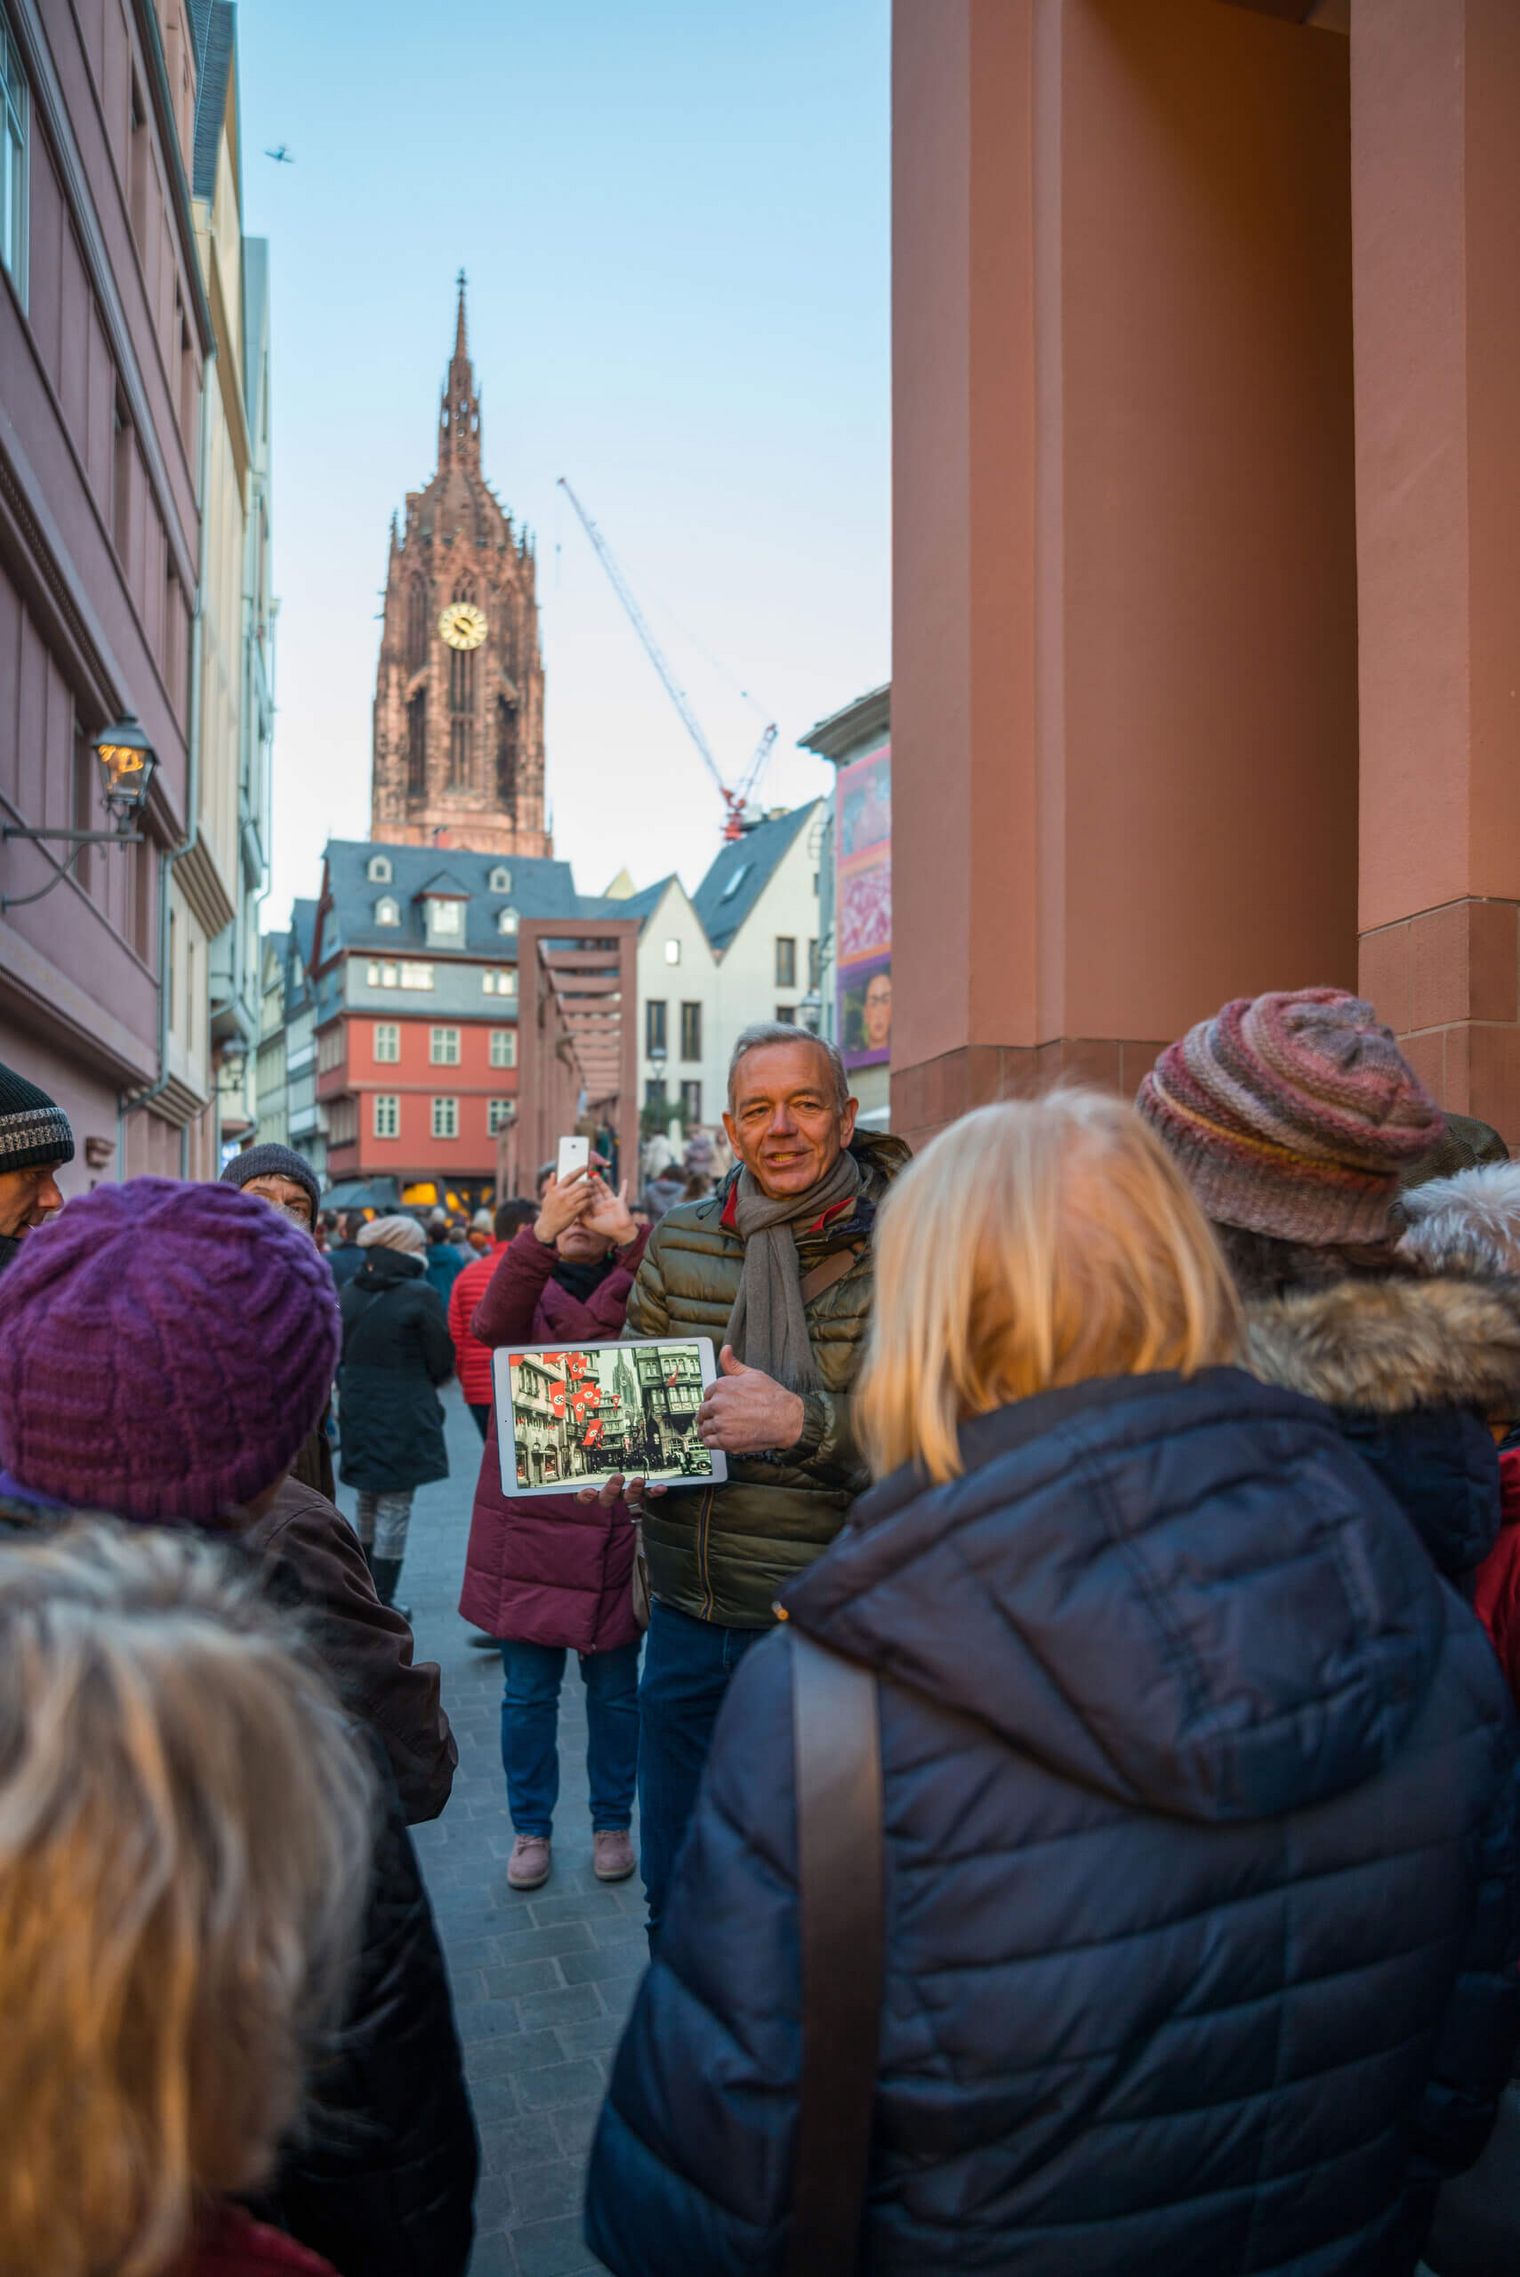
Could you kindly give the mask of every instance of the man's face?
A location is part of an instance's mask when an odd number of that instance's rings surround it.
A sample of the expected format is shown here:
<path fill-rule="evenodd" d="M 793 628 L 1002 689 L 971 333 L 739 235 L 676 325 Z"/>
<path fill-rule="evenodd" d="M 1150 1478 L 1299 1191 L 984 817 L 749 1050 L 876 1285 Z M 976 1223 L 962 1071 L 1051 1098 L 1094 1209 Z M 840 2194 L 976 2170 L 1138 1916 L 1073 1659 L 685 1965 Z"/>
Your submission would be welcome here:
<path fill-rule="evenodd" d="M 244 1183 L 243 1191 L 263 1199 L 309 1233 L 314 1231 L 314 1216 L 310 1195 L 298 1181 L 276 1173 L 258 1175 Z"/>
<path fill-rule="evenodd" d="M 733 1105 L 723 1121 L 734 1150 L 769 1198 L 801 1194 L 825 1176 L 853 1135 L 857 1106 L 853 1099 L 838 1108 L 829 1062 L 817 1045 L 801 1038 L 796 1044 L 764 1045 L 746 1053 L 735 1074 Z"/>
<path fill-rule="evenodd" d="M 63 1207 L 64 1198 L 55 1177 L 56 1165 L 38 1165 L 0 1173 L 0 1237 L 15 1238 L 44 1223 L 48 1216 Z"/>
<path fill-rule="evenodd" d="M 873 977 L 866 991 L 863 1009 L 863 1030 L 866 1047 L 872 1051 L 886 1048 L 890 1042 L 892 989 L 890 974 L 882 971 Z"/>
<path fill-rule="evenodd" d="M 569 1261 L 596 1261 L 606 1254 L 611 1244 L 606 1234 L 592 1231 L 577 1221 L 560 1233 L 554 1244 L 559 1255 Z"/>

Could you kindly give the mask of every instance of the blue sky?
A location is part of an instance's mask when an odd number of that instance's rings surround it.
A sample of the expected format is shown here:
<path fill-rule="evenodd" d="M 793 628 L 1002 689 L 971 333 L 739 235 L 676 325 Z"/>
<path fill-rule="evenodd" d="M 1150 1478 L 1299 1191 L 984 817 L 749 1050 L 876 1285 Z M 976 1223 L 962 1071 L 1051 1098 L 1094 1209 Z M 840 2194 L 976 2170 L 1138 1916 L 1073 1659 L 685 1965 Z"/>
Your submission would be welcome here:
<path fill-rule="evenodd" d="M 481 0 L 464 9 L 400 0 L 245 0 L 239 12 L 246 230 L 272 242 L 275 578 L 280 608 L 273 884 L 265 923 L 285 923 L 291 896 L 316 892 L 325 837 L 367 832 L 370 721 L 389 515 L 431 473 L 439 391 L 452 338 L 455 271 L 466 268 L 487 474 L 506 506 L 537 531 L 548 688 L 548 767 L 557 845 L 589 891 L 627 864 L 640 884 L 673 867 L 694 885 L 719 842 L 720 803 L 555 481 L 566 473 L 607 536 L 726 767 L 739 771 L 769 716 L 781 729 L 762 795 L 787 805 L 827 787 L 829 769 L 794 748 L 805 727 L 889 675 L 888 0 Z M 263 151 L 283 142 L 296 163 L 276 166 Z"/>

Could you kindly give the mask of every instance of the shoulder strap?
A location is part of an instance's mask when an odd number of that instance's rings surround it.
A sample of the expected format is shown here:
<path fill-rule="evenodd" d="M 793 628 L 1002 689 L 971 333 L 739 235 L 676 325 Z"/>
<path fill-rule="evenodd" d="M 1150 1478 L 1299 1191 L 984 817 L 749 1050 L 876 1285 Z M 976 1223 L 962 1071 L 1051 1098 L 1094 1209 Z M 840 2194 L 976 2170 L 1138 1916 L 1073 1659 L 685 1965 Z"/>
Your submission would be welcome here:
<path fill-rule="evenodd" d="M 792 1628 L 790 1635 L 798 1831 L 803 2030 L 802 2071 L 790 2225 L 783 2277 L 847 2277 L 855 2268 L 867 2180 L 878 2060 L 885 1949 L 883 1819 L 877 1684 L 872 1672 L 827 1650 Z"/>
<path fill-rule="evenodd" d="M 863 1252 L 864 1244 L 854 1244 L 833 1252 L 800 1279 L 800 1292 L 804 1306 L 810 1303 L 814 1298 L 846 1276 Z"/>

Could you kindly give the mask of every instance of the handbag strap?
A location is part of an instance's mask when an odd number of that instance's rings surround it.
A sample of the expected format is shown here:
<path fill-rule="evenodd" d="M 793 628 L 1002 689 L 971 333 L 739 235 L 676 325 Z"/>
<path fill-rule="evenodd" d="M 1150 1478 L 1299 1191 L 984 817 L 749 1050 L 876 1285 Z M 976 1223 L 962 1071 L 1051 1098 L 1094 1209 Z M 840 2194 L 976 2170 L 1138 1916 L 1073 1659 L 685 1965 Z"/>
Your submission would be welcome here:
<path fill-rule="evenodd" d="M 844 2277 L 855 2268 L 868 2173 L 885 1963 L 884 1844 L 877 1684 L 873 1673 L 792 1629 L 790 1636 L 799 1862 L 803 2053 L 791 2213 L 783 2277 Z"/>
<path fill-rule="evenodd" d="M 865 1244 L 853 1244 L 832 1253 L 800 1279 L 800 1292 L 804 1306 L 847 1275 L 863 1252 Z"/>

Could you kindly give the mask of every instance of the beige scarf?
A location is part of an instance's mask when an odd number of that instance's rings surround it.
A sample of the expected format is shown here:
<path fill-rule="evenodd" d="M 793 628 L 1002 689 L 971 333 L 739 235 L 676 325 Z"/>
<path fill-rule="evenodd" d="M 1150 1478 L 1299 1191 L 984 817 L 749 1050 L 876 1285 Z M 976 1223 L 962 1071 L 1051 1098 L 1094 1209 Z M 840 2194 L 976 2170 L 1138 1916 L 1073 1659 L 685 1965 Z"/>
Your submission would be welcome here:
<path fill-rule="evenodd" d="M 849 1151 L 842 1151 L 825 1176 L 801 1195 L 767 1198 L 747 1167 L 740 1170 L 735 1218 L 746 1247 L 740 1285 L 725 1336 L 738 1358 L 798 1393 L 821 1388 L 821 1380 L 808 1336 L 796 1239 L 797 1228 L 814 1224 L 827 1210 L 856 1197 L 862 1184 L 859 1165 Z"/>

